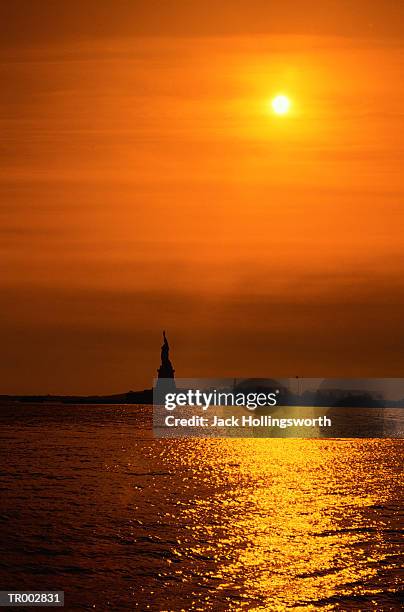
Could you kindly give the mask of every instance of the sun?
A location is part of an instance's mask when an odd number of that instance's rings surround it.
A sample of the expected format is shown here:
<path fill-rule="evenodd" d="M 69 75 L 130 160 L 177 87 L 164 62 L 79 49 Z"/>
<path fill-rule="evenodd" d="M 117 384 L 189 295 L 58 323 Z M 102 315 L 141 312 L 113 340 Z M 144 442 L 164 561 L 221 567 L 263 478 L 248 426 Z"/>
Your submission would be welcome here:
<path fill-rule="evenodd" d="M 283 94 L 279 94 L 271 100 L 271 106 L 274 113 L 278 115 L 286 115 L 289 111 L 291 106 L 291 102 L 289 98 Z"/>

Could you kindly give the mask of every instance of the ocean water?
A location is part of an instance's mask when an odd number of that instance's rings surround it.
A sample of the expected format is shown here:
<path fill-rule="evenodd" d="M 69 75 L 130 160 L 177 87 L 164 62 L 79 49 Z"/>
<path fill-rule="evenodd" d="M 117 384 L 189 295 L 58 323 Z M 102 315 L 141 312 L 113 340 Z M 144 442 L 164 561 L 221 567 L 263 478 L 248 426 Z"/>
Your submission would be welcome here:
<path fill-rule="evenodd" d="M 402 476 L 404 441 L 395 439 L 296 440 L 292 439 L 152 439 L 150 406 L 1 405 L 0 410 L 0 579 L 1 589 L 28 590 L 64 589 L 66 610 L 320 610 L 402 610 L 402 549 L 403 503 Z"/>

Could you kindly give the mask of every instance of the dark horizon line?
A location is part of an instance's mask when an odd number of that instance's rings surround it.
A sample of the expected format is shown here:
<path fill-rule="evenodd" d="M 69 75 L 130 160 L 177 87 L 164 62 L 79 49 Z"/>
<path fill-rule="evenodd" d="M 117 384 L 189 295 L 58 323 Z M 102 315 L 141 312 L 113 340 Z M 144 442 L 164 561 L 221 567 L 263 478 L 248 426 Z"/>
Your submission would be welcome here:
<path fill-rule="evenodd" d="M 287 392 L 287 402 L 279 402 L 277 406 L 286 406 L 299 405 L 306 406 L 355 407 L 404 408 L 404 398 L 393 400 L 380 397 L 375 397 L 370 393 L 365 391 L 361 393 L 347 390 L 346 394 L 338 397 L 335 393 L 338 389 L 326 389 L 322 391 L 306 391 L 302 394 Z M 5 402 L 26 403 L 98 404 L 153 404 L 153 388 L 135 391 L 131 390 L 123 393 L 100 395 L 85 395 L 23 394 L 0 394 L 0 404 Z M 248 393 L 248 390 L 239 390 L 238 392 Z M 334 391 L 334 402 L 329 404 L 325 401 L 332 402 L 333 396 Z"/>

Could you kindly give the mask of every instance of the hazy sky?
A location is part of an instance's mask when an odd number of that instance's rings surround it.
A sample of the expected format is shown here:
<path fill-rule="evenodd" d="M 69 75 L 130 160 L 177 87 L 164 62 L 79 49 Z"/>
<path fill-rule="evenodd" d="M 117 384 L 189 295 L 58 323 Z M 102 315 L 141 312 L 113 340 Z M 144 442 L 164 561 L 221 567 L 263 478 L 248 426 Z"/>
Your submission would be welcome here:
<path fill-rule="evenodd" d="M 402 376 L 404 363 L 403 198 L 403 2 L 373 1 L 272 2 L 112 1 L 67 2 L 0 2 L 0 128 L 0 289 L 0 392 L 110 392 L 149 386 L 158 366 L 161 329 L 166 327 L 178 376 Z M 268 102 L 279 91 L 292 99 L 292 113 L 280 119 L 270 112 Z"/>

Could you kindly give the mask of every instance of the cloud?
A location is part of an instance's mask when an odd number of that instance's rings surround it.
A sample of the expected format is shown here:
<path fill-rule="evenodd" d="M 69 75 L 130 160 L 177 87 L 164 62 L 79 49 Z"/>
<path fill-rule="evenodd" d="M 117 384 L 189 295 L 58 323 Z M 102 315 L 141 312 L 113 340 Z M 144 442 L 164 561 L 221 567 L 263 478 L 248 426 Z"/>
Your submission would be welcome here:
<path fill-rule="evenodd" d="M 357 0 L 353 2 L 346 0 L 285 0 L 281 2 L 269 2 L 265 0 L 223 0 L 219 3 L 214 0 L 202 2 L 190 2 L 186 0 L 173 0 L 169 2 L 136 0 L 72 0 L 68 2 L 56 2 L 49 0 L 34 3 L 30 0 L 15 0 L 11 2 L 2 2 L 0 6 L 1 44 L 7 47 L 42 45 L 50 43 L 102 39 L 114 37 L 159 36 L 210 36 L 244 34 L 285 34 L 336 35 L 377 38 L 402 37 L 404 32 L 403 4 L 394 0 Z"/>

